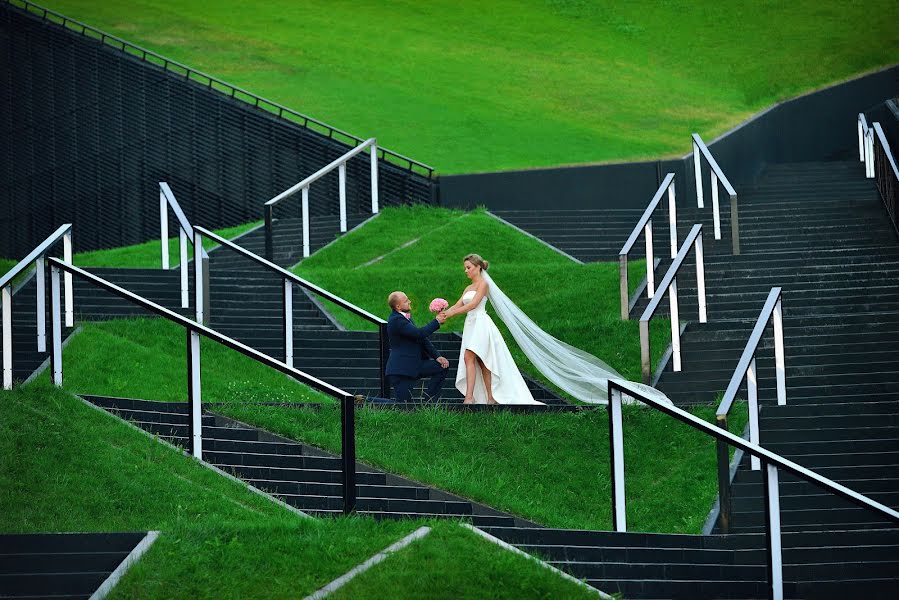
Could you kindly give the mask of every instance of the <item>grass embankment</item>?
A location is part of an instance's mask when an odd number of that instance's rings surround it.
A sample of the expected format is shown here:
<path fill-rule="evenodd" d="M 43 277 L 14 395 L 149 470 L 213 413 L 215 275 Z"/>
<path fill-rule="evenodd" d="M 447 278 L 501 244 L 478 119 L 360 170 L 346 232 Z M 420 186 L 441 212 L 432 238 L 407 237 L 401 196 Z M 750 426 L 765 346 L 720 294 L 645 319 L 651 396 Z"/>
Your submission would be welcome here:
<path fill-rule="evenodd" d="M 899 53 L 899 4 L 890 0 L 850 3 L 833 0 L 799 0 L 787 3 L 636 2 L 624 3 L 575 1 L 523 2 L 351 2 L 273 0 L 262 5 L 232 0 L 209 3 L 155 0 L 136 3 L 128 0 L 46 0 L 50 7 L 363 137 L 376 136 L 382 145 L 453 173 L 654 157 L 689 152 L 691 131 L 710 139 L 772 103 L 897 60 Z"/>
<path fill-rule="evenodd" d="M 404 290 L 412 300 L 415 319 L 421 326 L 433 318 L 427 307 L 433 297 L 443 297 L 455 304 L 470 281 L 463 274 L 462 257 L 474 251 L 490 261 L 490 272 L 497 285 L 545 331 L 604 360 L 628 379 L 640 380 L 639 323 L 620 320 L 618 264 L 614 263 L 578 264 L 494 219 L 483 211 L 465 212 L 417 206 L 386 209 L 377 219 L 335 241 L 332 245 L 302 262 L 294 271 L 372 313 L 387 316 L 386 298 L 392 290 Z M 670 328 L 665 318 L 652 321 L 651 340 L 654 364 L 669 344 Z M 500 319 L 495 318 L 518 364 L 536 378 L 543 379 L 522 354 Z M 371 329 L 370 323 L 334 306 L 334 314 L 350 329 Z M 643 261 L 632 261 L 629 280 L 634 287 L 643 277 Z M 464 316 L 449 320 L 440 331 L 462 331 Z M 450 358 L 455 369 L 456 356 Z"/>

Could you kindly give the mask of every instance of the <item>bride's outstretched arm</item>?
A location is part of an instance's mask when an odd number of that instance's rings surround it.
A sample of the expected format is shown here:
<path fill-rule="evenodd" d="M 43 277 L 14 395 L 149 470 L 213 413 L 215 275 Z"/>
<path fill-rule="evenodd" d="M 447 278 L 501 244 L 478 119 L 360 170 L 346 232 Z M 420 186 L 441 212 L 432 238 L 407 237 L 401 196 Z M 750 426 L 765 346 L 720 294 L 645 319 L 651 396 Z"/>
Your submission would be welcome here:
<path fill-rule="evenodd" d="M 463 306 L 461 298 L 453 307 L 446 311 L 447 318 L 462 314 L 469 312 L 477 307 L 487 293 L 488 285 L 486 281 L 481 281 L 476 290 L 476 293 L 471 302 Z"/>

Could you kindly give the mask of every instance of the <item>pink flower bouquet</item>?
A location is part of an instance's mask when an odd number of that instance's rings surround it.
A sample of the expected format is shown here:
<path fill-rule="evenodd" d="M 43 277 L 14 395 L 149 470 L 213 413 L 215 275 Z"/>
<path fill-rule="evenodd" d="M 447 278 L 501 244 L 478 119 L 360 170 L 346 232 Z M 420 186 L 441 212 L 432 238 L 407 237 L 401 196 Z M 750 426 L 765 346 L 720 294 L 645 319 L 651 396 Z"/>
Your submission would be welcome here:
<path fill-rule="evenodd" d="M 430 312 L 434 313 L 438 313 L 446 310 L 449 306 L 448 301 L 444 299 L 440 298 L 434 298 L 430 303 L 429 308 Z"/>

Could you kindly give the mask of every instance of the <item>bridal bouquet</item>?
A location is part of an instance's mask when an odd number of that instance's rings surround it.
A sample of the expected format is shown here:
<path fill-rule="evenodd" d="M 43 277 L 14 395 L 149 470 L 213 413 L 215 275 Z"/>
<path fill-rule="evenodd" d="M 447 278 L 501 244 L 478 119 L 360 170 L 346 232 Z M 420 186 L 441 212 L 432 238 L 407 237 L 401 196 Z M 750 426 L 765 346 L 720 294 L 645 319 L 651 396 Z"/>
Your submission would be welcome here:
<path fill-rule="evenodd" d="M 435 313 L 439 313 L 445 311 L 449 306 L 448 301 L 442 298 L 434 298 L 430 303 L 429 308 L 430 312 Z"/>

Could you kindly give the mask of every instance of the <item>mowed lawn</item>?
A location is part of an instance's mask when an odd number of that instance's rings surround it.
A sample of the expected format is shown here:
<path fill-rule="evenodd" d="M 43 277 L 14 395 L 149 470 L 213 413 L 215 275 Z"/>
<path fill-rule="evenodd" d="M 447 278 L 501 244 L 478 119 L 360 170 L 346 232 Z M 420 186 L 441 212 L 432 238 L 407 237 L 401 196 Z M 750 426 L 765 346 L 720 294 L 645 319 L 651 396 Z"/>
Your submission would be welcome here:
<path fill-rule="evenodd" d="M 639 1 L 624 3 L 580 0 L 455 2 L 272 0 L 263 4 L 224 0 L 215 3 L 177 0 L 46 0 L 45 5 L 362 137 L 377 136 L 382 145 L 430 164 L 445 174 L 654 157 L 688 152 L 691 131 L 713 138 L 771 103 L 899 60 L 899 3 L 889 0 L 854 3 L 826 0 L 779 2 Z"/>

